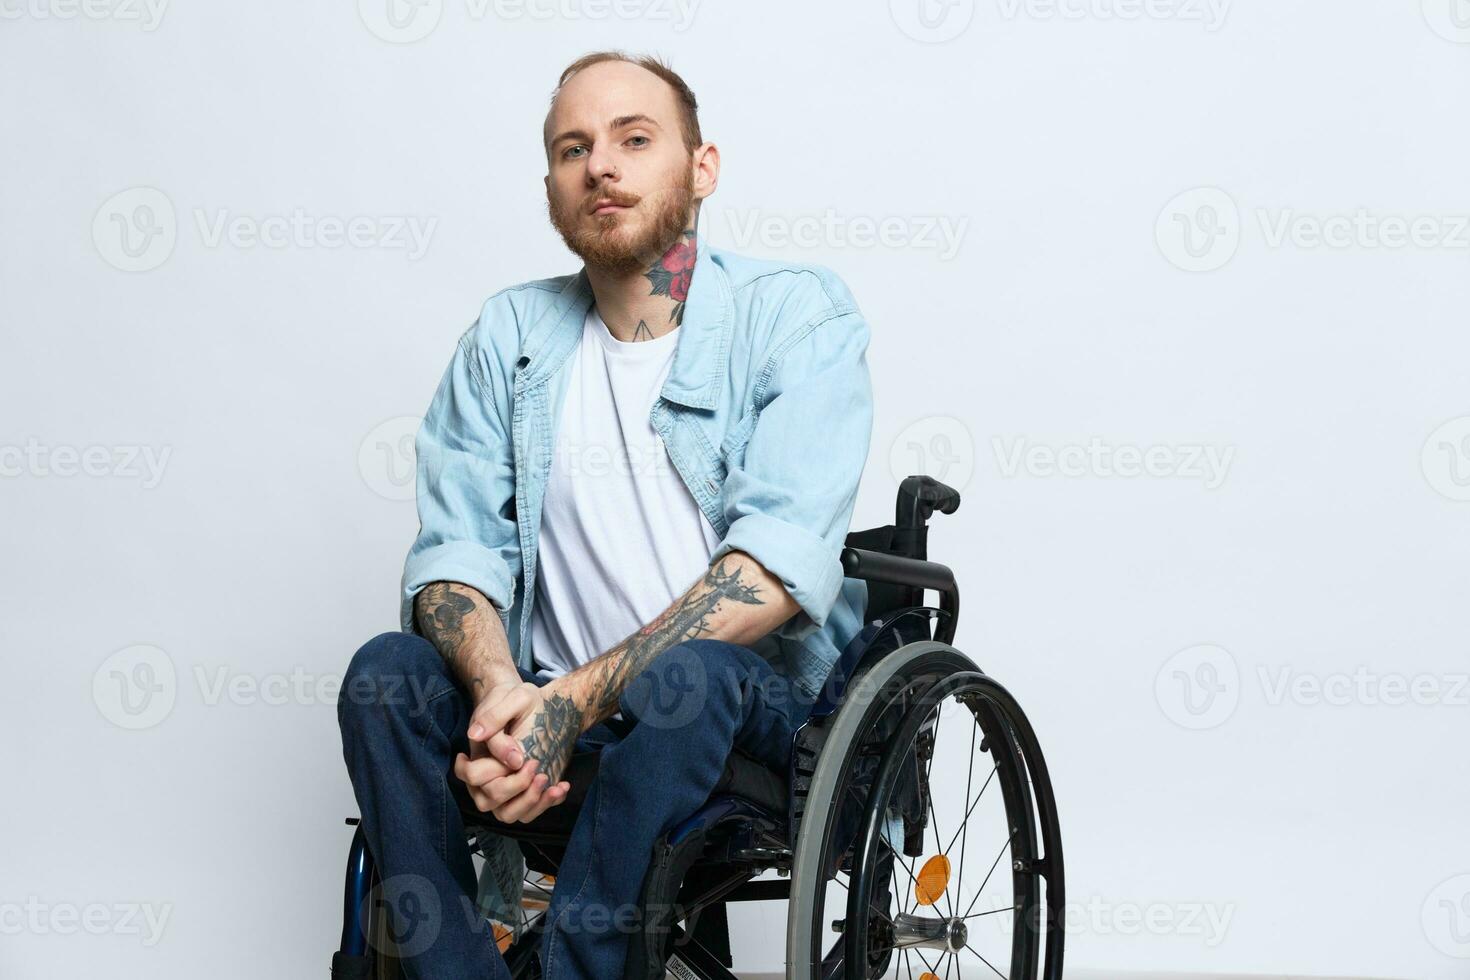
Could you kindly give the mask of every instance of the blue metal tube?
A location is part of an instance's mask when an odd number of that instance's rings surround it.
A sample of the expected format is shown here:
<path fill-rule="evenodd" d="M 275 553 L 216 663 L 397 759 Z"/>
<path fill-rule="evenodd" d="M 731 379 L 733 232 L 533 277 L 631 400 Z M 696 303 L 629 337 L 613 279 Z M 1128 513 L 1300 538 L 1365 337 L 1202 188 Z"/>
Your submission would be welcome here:
<path fill-rule="evenodd" d="M 368 923 L 363 916 L 368 912 L 367 901 L 375 874 L 375 866 L 367 845 L 363 831 L 359 824 L 352 841 L 345 878 L 344 897 L 343 928 L 340 946 L 341 953 L 356 956 L 366 955 L 368 948 Z"/>

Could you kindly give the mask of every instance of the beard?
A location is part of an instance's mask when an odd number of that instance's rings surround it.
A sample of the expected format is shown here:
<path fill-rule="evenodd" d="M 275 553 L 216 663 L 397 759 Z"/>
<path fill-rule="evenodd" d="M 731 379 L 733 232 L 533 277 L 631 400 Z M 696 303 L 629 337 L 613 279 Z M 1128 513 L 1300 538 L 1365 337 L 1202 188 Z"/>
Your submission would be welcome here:
<path fill-rule="evenodd" d="M 687 167 L 681 167 L 679 177 L 667 187 L 641 198 L 610 188 L 598 191 L 591 200 L 606 197 L 616 203 L 626 205 L 641 204 L 647 212 L 641 229 L 632 229 L 632 209 L 604 215 L 587 215 L 586 208 L 591 202 L 584 198 L 568 202 L 558 202 L 554 196 L 548 199 L 548 212 L 552 223 L 569 249 L 590 267 L 612 275 L 626 275 L 645 270 L 657 261 L 680 237 L 688 225 L 694 197 L 693 174 Z"/>

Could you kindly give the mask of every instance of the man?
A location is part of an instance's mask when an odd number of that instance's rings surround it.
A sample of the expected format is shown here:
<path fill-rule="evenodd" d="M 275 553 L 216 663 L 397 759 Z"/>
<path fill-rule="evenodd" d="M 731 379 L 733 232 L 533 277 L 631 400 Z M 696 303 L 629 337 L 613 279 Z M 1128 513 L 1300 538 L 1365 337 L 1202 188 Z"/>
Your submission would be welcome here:
<path fill-rule="evenodd" d="M 559 869 L 540 955 L 547 980 L 622 977 L 632 921 L 655 842 L 705 802 L 735 748 L 785 774 L 792 739 L 842 649 L 860 629 L 866 587 L 844 579 L 839 559 L 871 438 L 872 400 L 866 357 L 868 329 L 844 283 L 823 267 L 753 260 L 710 248 L 695 236 L 699 206 L 717 187 L 720 151 L 701 137 L 694 97 L 678 74 L 656 60 L 603 51 L 577 60 L 561 75 L 544 128 L 550 221 L 585 266 L 577 275 L 527 283 L 496 293 L 461 339 L 417 437 L 419 532 L 404 566 L 402 632 L 379 635 L 353 657 L 339 705 L 345 755 L 389 909 L 439 910 L 430 940 L 402 943 L 405 969 L 413 977 L 504 977 L 509 974 L 488 931 L 467 914 L 476 885 L 460 810 L 472 807 L 504 824 L 535 821 L 574 789 L 563 775 L 574 748 L 601 751 Z"/>

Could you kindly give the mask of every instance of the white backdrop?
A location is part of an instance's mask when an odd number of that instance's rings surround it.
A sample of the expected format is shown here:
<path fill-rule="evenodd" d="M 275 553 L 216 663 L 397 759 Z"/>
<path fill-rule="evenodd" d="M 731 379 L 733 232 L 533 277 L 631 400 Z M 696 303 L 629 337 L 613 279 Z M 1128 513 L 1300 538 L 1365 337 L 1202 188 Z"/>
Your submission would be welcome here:
<path fill-rule="evenodd" d="M 1071 901 L 1069 962 L 1077 967 L 1443 978 L 1470 976 L 1470 863 L 1465 610 L 1470 529 L 1470 231 L 1464 98 L 1470 74 L 1470 2 L 1176 0 L 946 0 L 805 4 L 656 0 L 430 0 L 331 4 L 0 0 L 0 469 L 4 833 L 0 835 L 0 976 L 323 977 L 337 935 L 350 798 L 328 686 L 361 641 L 395 625 L 397 575 L 416 525 L 404 448 L 460 333 L 496 288 L 577 268 L 544 219 L 540 124 L 557 72 L 583 51 L 610 46 L 666 54 L 693 85 L 725 169 L 701 223 L 714 245 L 829 264 L 849 282 L 872 325 L 876 431 L 855 524 L 888 522 L 898 476 L 923 469 L 964 490 L 964 507 L 935 524 L 931 554 L 954 567 L 966 598 L 958 642 L 1019 695 L 1043 737 L 1060 795 Z M 778 905 L 740 911 L 737 968 L 779 969 Z"/>

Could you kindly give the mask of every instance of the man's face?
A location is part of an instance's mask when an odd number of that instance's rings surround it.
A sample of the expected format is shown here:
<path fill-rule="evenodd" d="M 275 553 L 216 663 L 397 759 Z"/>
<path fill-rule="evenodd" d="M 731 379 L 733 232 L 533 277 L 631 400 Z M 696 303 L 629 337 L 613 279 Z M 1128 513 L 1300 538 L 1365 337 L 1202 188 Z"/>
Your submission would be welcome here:
<path fill-rule="evenodd" d="M 683 143 L 674 91 L 660 78 L 634 64 L 604 61 L 576 73 L 561 90 L 548 117 L 549 155 L 546 183 L 550 219 L 568 247 L 590 267 L 622 275 L 645 270 L 655 263 L 692 223 L 696 192 L 693 162 Z"/>

